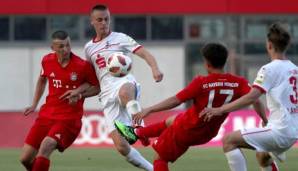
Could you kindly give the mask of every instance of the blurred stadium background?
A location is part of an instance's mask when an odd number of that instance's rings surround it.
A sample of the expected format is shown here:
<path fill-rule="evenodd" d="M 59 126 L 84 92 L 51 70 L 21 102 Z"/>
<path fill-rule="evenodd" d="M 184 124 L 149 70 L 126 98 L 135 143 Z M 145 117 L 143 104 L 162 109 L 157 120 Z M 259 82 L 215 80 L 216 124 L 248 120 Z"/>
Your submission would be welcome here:
<path fill-rule="evenodd" d="M 174 0 L 170 1 L 150 0 L 104 0 L 100 1 L 90 0 L 29 0 L 25 1 L 13 0 L 6 1 L 2 0 L 0 4 L 0 76 L 1 80 L 0 89 L 0 170 L 23 170 L 18 161 L 18 155 L 26 134 L 37 114 L 24 118 L 21 113 L 24 107 L 30 105 L 33 95 L 36 79 L 40 70 L 41 57 L 50 51 L 50 34 L 57 29 L 64 29 L 71 35 L 73 52 L 84 58 L 83 46 L 95 34 L 89 23 L 88 13 L 91 7 L 99 2 L 108 5 L 112 14 L 112 30 L 126 33 L 150 50 L 157 60 L 165 75 L 163 83 L 154 84 L 150 70 L 142 60 L 133 57 L 133 73 L 142 86 L 141 102 L 143 106 L 148 106 L 175 93 L 182 88 L 197 74 L 206 74 L 203 69 L 199 49 L 208 41 L 218 41 L 227 45 L 230 51 L 230 58 L 226 68 L 228 72 L 244 76 L 252 82 L 259 68 L 270 60 L 266 56 L 265 42 L 266 30 L 267 26 L 276 21 L 286 22 L 293 38 L 291 46 L 288 52 L 289 57 L 297 64 L 298 44 L 298 0 L 292 0 L 199 0 Z M 85 104 L 86 115 L 84 119 L 84 128 L 73 148 L 66 152 L 66 158 L 57 153 L 53 156 L 54 162 L 52 170 L 103 170 L 133 170 L 133 168 L 122 160 L 111 147 L 111 141 L 107 136 L 102 126 L 103 120 L 97 98 L 95 97 L 87 100 Z M 248 109 L 233 114 L 223 127 L 219 136 L 202 149 L 193 148 L 173 166 L 171 170 L 229 170 L 220 147 L 220 140 L 223 134 L 242 127 L 251 127 L 259 125 L 259 119 Z M 297 170 L 294 160 L 298 157 L 296 148 L 289 152 L 288 161 L 281 166 L 283 170 Z M 181 105 L 177 110 L 168 112 L 161 117 L 158 115 L 148 118 L 147 123 L 155 122 L 184 109 Z M 250 170 L 257 170 L 256 164 L 253 153 L 249 153 L 248 161 L 251 166 Z M 152 159 L 152 150 L 148 148 L 140 149 L 148 158 Z M 44 102 L 44 97 L 39 104 Z"/>

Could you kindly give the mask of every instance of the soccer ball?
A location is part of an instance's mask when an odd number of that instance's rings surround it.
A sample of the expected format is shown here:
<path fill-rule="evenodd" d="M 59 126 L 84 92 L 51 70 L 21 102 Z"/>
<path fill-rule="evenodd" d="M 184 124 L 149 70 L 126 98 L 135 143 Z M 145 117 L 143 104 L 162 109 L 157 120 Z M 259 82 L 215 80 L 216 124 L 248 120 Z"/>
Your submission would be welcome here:
<path fill-rule="evenodd" d="M 118 77 L 122 77 L 128 74 L 130 70 L 132 65 L 132 61 L 131 61 L 130 57 L 127 56 L 122 53 L 114 53 L 108 58 L 107 62 L 107 66 L 109 73 L 113 76 Z"/>

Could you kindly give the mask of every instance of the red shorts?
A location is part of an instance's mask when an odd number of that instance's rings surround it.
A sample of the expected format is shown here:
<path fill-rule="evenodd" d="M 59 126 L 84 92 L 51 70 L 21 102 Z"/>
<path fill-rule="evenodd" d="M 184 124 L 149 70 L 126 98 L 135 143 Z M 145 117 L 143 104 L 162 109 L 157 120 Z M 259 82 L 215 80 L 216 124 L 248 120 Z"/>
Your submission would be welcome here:
<path fill-rule="evenodd" d="M 57 149 L 61 152 L 62 152 L 72 144 L 75 140 L 79 134 L 81 129 L 82 124 L 81 119 L 69 120 L 56 120 L 38 117 L 29 132 L 25 141 L 25 143 L 30 145 L 37 149 L 39 149 L 41 143 L 43 139 L 47 136 L 52 138 L 56 140 L 58 144 Z"/>
<path fill-rule="evenodd" d="M 187 151 L 190 146 L 204 144 L 210 141 L 216 134 L 210 132 L 209 129 L 210 130 L 209 126 L 197 128 L 187 129 L 189 128 L 183 128 L 183 124 L 181 124 L 180 119 L 184 116 L 182 115 L 178 115 L 175 120 L 173 124 L 162 132 L 162 133 L 158 138 L 153 144 L 152 146 L 162 159 L 168 161 L 173 162 L 176 160 Z"/>

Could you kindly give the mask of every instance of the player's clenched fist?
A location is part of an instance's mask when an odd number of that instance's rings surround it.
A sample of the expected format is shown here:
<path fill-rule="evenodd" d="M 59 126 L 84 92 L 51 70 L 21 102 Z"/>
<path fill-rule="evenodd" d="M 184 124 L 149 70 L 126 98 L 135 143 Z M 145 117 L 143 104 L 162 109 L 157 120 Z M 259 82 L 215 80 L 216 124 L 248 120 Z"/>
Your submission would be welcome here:
<path fill-rule="evenodd" d="M 25 109 L 23 113 L 26 117 L 28 115 L 35 111 L 36 107 L 37 106 L 30 106 L 26 108 Z"/>

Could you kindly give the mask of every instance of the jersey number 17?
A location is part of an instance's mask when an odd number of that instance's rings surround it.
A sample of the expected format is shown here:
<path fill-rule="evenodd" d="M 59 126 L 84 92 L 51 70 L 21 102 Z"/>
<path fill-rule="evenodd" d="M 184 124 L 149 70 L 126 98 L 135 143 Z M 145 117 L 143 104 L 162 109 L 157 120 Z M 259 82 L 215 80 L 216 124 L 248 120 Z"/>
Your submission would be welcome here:
<path fill-rule="evenodd" d="M 224 104 L 229 103 L 232 99 L 234 94 L 234 90 L 232 89 L 221 89 L 220 91 L 219 89 L 219 94 L 223 95 L 227 95 L 226 100 L 225 98 Z M 214 107 L 213 106 L 213 101 L 216 96 L 215 94 L 215 90 L 211 90 L 209 93 L 208 103 L 207 107 L 210 108 Z"/>

